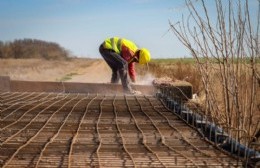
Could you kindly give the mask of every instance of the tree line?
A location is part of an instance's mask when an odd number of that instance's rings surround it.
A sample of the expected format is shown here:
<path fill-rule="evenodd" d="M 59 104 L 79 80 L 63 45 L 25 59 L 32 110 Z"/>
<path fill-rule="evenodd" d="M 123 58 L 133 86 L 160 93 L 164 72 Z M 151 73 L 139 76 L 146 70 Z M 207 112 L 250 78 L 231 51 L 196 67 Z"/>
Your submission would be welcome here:
<path fill-rule="evenodd" d="M 68 50 L 62 47 L 58 44 L 53 42 L 48 42 L 40 40 L 34 39 L 20 39 L 10 42 L 6 42 L 0 41 L 0 59 L 3 58 L 13 58 L 17 59 L 36 58 L 41 58 L 49 60 L 66 59 L 68 59 L 70 55 Z"/>

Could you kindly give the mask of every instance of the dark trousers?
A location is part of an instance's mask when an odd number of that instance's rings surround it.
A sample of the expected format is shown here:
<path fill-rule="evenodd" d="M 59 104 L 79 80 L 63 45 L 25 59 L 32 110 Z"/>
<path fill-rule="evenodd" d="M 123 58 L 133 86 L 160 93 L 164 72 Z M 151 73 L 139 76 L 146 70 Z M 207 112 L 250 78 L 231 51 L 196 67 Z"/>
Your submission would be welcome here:
<path fill-rule="evenodd" d="M 119 81 L 119 77 L 120 77 L 124 91 L 127 92 L 131 91 L 131 87 L 128 78 L 128 62 L 124 60 L 121 56 L 114 51 L 109 49 L 105 49 L 102 44 L 99 49 L 100 53 L 104 59 L 111 69 L 112 71 L 111 83 L 118 83 Z"/>

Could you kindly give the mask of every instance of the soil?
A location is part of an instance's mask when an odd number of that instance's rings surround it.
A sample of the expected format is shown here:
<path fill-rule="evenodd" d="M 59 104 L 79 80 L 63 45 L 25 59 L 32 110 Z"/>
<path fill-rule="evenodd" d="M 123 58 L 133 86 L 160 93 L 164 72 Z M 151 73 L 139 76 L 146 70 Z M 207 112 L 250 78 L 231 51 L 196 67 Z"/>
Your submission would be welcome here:
<path fill-rule="evenodd" d="M 75 59 L 68 61 L 63 60 L 59 61 L 50 61 L 38 59 L 0 59 L 0 68 L 1 66 L 0 76 L 9 76 L 13 80 L 41 81 L 57 81 L 76 82 L 99 83 L 105 83 L 110 81 L 111 71 L 103 60 L 95 59 Z"/>
<path fill-rule="evenodd" d="M 11 80 L 40 81 L 53 81 L 55 82 L 60 81 L 69 82 L 92 83 L 109 83 L 111 78 L 112 73 L 110 68 L 103 59 L 73 59 L 68 61 L 64 60 L 56 61 L 58 60 L 52 61 L 45 60 L 39 59 L 0 59 L 0 68 L 1 66 L 0 76 L 9 76 Z M 136 84 L 143 85 L 151 85 L 154 78 L 154 76 L 146 72 L 142 76 L 137 73 L 137 79 Z"/>
<path fill-rule="evenodd" d="M 108 83 L 110 80 L 111 75 L 111 71 L 107 64 L 103 61 L 102 60 L 98 60 L 94 62 L 88 67 L 84 68 L 78 68 L 76 71 L 78 74 L 72 77 L 73 78 L 67 81 L 72 82 L 95 83 Z"/>

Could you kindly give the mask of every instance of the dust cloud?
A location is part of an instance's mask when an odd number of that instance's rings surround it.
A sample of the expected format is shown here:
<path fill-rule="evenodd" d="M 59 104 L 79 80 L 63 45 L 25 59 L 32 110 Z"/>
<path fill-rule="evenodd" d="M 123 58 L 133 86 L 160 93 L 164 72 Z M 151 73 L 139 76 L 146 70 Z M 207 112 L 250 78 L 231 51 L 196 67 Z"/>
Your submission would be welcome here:
<path fill-rule="evenodd" d="M 142 76 L 138 76 L 138 78 L 136 84 L 141 85 L 152 85 L 152 83 L 155 78 L 151 73 L 147 73 L 146 75 Z"/>

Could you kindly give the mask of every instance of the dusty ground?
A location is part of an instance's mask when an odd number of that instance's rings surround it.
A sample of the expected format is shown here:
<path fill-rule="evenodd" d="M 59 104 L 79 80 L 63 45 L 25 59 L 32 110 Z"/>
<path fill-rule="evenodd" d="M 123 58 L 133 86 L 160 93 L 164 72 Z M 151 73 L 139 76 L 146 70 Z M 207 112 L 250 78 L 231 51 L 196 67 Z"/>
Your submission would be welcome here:
<path fill-rule="evenodd" d="M 37 59 L 0 59 L 0 76 L 10 76 L 11 80 L 16 80 L 39 81 L 61 81 L 70 82 L 93 83 L 106 83 L 110 82 L 111 75 L 111 71 L 109 67 L 104 60 L 100 59 L 74 59 L 67 61 L 52 61 Z M 137 80 L 136 84 L 151 84 L 154 77 L 148 73 L 143 76 L 137 76 Z"/>
<path fill-rule="evenodd" d="M 0 66 L 1 68 L 0 75 L 5 76 L 9 76 L 13 80 L 17 80 L 40 81 L 62 81 L 81 82 L 104 83 L 109 81 L 111 73 L 109 68 L 103 60 L 85 59 L 75 59 L 68 61 L 51 61 L 36 59 L 0 59 Z"/>
<path fill-rule="evenodd" d="M 81 67 L 77 69 L 75 69 L 78 74 L 72 77 L 73 78 L 67 81 L 74 82 L 80 82 L 97 83 L 106 83 L 110 81 L 111 71 L 109 67 L 107 66 L 103 60 L 99 60 L 95 61 L 89 66 L 85 68 L 86 67 Z"/>

